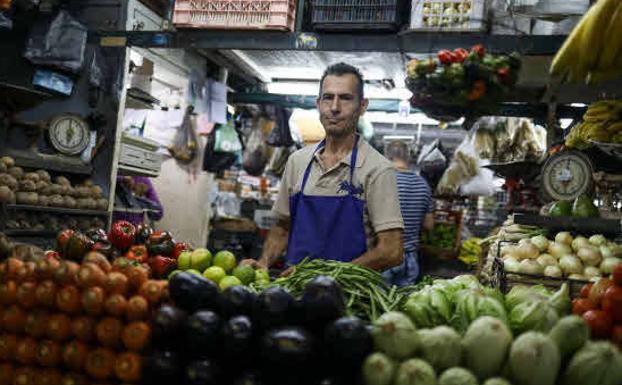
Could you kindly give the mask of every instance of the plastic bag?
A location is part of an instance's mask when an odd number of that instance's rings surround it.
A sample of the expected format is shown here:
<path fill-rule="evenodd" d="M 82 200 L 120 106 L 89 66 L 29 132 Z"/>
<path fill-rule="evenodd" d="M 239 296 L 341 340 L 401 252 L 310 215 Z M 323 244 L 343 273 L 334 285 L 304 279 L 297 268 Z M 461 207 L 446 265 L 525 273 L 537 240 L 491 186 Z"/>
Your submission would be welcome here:
<path fill-rule="evenodd" d="M 214 151 L 231 152 L 237 152 L 242 150 L 242 144 L 239 137 L 238 133 L 232 124 L 229 122 L 216 130 L 215 136 Z"/>
<path fill-rule="evenodd" d="M 266 140 L 270 146 L 279 147 L 288 147 L 293 145 L 294 141 L 291 134 L 289 124 L 289 118 L 291 114 L 283 108 L 277 108 L 275 112 L 275 118 L 276 124 L 271 132 L 268 136 Z"/>
<path fill-rule="evenodd" d="M 41 65 L 50 66 L 73 73 L 77 73 L 83 68 L 87 39 L 87 28 L 72 17 L 65 11 L 60 11 L 58 14 L 43 33 L 36 28 L 33 28 L 27 42 L 24 57 L 32 63 L 36 65 Z"/>
<path fill-rule="evenodd" d="M 240 218 L 240 200 L 234 192 L 218 192 L 215 202 L 215 210 L 217 218 Z"/>
<path fill-rule="evenodd" d="M 174 138 L 174 144 L 168 147 L 169 152 L 173 158 L 184 164 L 190 164 L 195 159 L 198 152 L 198 138 L 191 121 L 191 115 L 193 111 L 193 106 L 188 106 L 185 113 L 182 124 Z"/>
<path fill-rule="evenodd" d="M 252 131 L 245 144 L 245 148 L 243 153 L 242 164 L 243 169 L 250 175 L 254 176 L 258 176 L 262 175 L 268 160 L 268 149 L 265 142 L 264 136 L 261 130 L 258 128 Z"/>
<path fill-rule="evenodd" d="M 452 161 L 450 165 L 444 173 L 436 189 L 437 193 L 443 195 L 452 195 L 457 194 L 461 185 L 462 185 L 478 174 L 480 167 L 480 163 L 472 141 L 470 137 L 466 137 L 461 144 L 456 150 Z"/>
<path fill-rule="evenodd" d="M 217 173 L 230 168 L 235 163 L 238 158 L 237 153 L 218 151 L 215 150 L 216 129 L 213 129 L 207 137 L 207 142 L 205 146 L 205 153 L 203 159 L 203 170 L 208 172 Z"/>
<path fill-rule="evenodd" d="M 459 190 L 462 195 L 471 196 L 493 196 L 495 192 L 495 188 L 494 181 L 495 180 L 494 173 L 492 170 L 483 167 L 480 167 L 477 175 L 461 185 Z M 479 164 L 481 166 L 484 164 Z"/>
<path fill-rule="evenodd" d="M 288 159 L 291 154 L 296 151 L 296 147 L 293 146 L 289 147 L 280 147 L 274 150 L 266 168 L 267 171 L 278 177 L 282 176 Z"/>

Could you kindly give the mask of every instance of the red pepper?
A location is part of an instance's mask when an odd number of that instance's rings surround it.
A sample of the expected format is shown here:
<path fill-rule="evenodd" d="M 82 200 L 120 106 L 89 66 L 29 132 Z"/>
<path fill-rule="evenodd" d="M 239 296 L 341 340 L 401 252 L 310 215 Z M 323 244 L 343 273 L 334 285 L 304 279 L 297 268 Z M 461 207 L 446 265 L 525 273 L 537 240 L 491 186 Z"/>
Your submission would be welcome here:
<path fill-rule="evenodd" d="M 467 98 L 467 99 L 471 101 L 475 101 L 480 99 L 485 95 L 486 91 L 486 85 L 484 81 L 480 80 L 477 81 L 476 80 L 472 89 Z"/>
<path fill-rule="evenodd" d="M 462 48 L 458 48 L 453 51 L 454 58 L 455 56 L 455 61 L 459 63 L 463 63 L 467 58 L 469 54 L 467 50 Z"/>
<path fill-rule="evenodd" d="M 496 73 L 499 80 L 503 83 L 509 83 L 511 80 L 510 71 L 509 67 L 503 67 L 498 69 L 497 69 Z"/>
<path fill-rule="evenodd" d="M 158 255 L 149 259 L 149 266 L 154 276 L 159 278 L 163 278 L 168 276 L 171 272 L 177 268 L 177 264 L 175 259 L 166 257 Z"/>
<path fill-rule="evenodd" d="M 125 254 L 125 257 L 130 260 L 138 261 L 139 263 L 143 263 L 147 262 L 148 258 L 148 254 L 146 246 L 142 245 L 135 245 L 130 247 L 129 251 Z"/>
<path fill-rule="evenodd" d="M 475 53 L 480 57 L 478 58 L 483 59 L 486 53 L 485 49 L 482 44 L 477 44 L 479 45 L 476 45 L 471 48 L 471 52 Z"/>
<path fill-rule="evenodd" d="M 180 243 L 176 243 L 173 251 L 170 256 L 176 260 L 177 260 L 180 254 L 184 251 L 189 250 L 193 250 L 193 246 L 189 243 L 183 242 L 178 242 Z"/>
<path fill-rule="evenodd" d="M 132 245 L 136 231 L 135 227 L 132 223 L 125 221 L 116 221 L 112 226 L 111 232 L 109 238 L 110 242 L 116 247 L 123 250 L 128 248 Z"/>
<path fill-rule="evenodd" d="M 148 238 L 149 243 L 154 244 L 159 244 L 165 241 L 169 241 L 172 240 L 172 236 L 170 232 L 158 230 L 149 235 L 149 240 Z"/>
<path fill-rule="evenodd" d="M 441 64 L 445 65 L 449 65 L 455 62 L 456 59 L 451 51 L 447 50 L 442 50 L 438 52 L 438 58 Z"/>
<path fill-rule="evenodd" d="M 69 239 L 73 234 L 73 230 L 69 229 L 67 229 L 62 231 L 57 235 L 56 244 L 56 249 L 59 253 L 63 254 Z"/>

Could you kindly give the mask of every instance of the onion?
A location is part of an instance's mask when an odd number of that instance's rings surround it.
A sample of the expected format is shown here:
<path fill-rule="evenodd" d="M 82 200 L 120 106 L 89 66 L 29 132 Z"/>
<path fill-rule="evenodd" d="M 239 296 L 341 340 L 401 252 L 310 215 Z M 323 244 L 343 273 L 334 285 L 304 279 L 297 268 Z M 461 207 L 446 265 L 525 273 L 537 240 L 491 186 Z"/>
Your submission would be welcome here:
<path fill-rule="evenodd" d="M 543 273 L 543 266 L 538 263 L 538 262 L 532 259 L 525 259 L 520 262 L 520 271 L 521 273 L 537 275 L 542 275 Z"/>
<path fill-rule="evenodd" d="M 600 267 L 600 269 L 602 274 L 610 274 L 614 271 L 613 270 L 618 264 L 622 264 L 622 259 L 620 258 L 606 258 L 601 262 Z"/>
<path fill-rule="evenodd" d="M 518 258 L 519 259 L 536 259 L 539 255 L 540 254 L 539 250 L 536 246 L 529 242 L 530 243 L 525 243 L 521 245 L 516 249 L 515 254 Z"/>
<path fill-rule="evenodd" d="M 613 254 L 613 257 L 622 257 L 622 245 L 612 242 L 609 242 L 607 245 Z"/>
<path fill-rule="evenodd" d="M 552 256 L 548 254 L 542 254 L 537 258 L 537 262 L 538 262 L 543 266 L 557 265 L 557 259 Z"/>
<path fill-rule="evenodd" d="M 603 245 L 599 247 L 599 250 L 602 256 L 602 258 L 611 258 L 615 257 L 615 255 L 610 247 L 611 246 Z"/>
<path fill-rule="evenodd" d="M 603 245 L 607 243 L 607 239 L 602 235 L 600 234 L 596 234 L 598 235 L 592 235 L 589 239 L 589 243 L 590 243 L 595 246 L 599 246 Z"/>
<path fill-rule="evenodd" d="M 579 249 L 577 255 L 585 265 L 592 266 L 597 266 L 602 262 L 602 258 L 601 252 L 597 249 L 593 247 L 587 247 Z"/>
<path fill-rule="evenodd" d="M 572 274 L 567 278 L 575 280 L 580 280 L 585 281 L 587 280 L 586 277 L 581 274 Z"/>
<path fill-rule="evenodd" d="M 507 272 L 514 273 L 518 273 L 520 270 L 520 264 L 515 258 L 509 257 L 505 259 L 504 260 L 504 270 Z"/>
<path fill-rule="evenodd" d="M 544 276 L 551 277 L 559 278 L 563 276 L 561 268 L 557 265 L 549 265 L 544 268 Z"/>
<path fill-rule="evenodd" d="M 571 245 L 573 250 L 576 252 L 577 251 L 581 248 L 588 246 L 590 246 L 588 239 L 582 236 L 577 236 L 573 241 Z"/>
<path fill-rule="evenodd" d="M 547 249 L 550 242 L 547 238 L 542 235 L 538 235 L 531 238 L 531 243 L 538 247 L 539 251 L 541 252 L 546 250 Z"/>
<path fill-rule="evenodd" d="M 565 255 L 569 255 L 573 253 L 569 245 L 562 243 L 554 242 L 549 245 L 548 249 L 548 253 L 554 257 L 559 259 L 560 258 Z"/>
<path fill-rule="evenodd" d="M 517 246 L 515 245 L 505 245 L 501 247 L 501 257 L 504 258 L 507 256 L 512 256 L 514 255 L 517 248 Z"/>
<path fill-rule="evenodd" d="M 594 266 L 586 266 L 584 270 L 583 275 L 588 278 L 601 277 L 601 273 L 599 268 Z"/>
<path fill-rule="evenodd" d="M 581 274 L 583 271 L 583 266 L 581 260 L 577 257 L 573 255 L 566 255 L 560 258 L 559 265 L 564 273 L 564 274 L 568 275 L 575 274 Z"/>
<path fill-rule="evenodd" d="M 569 246 L 572 244 L 573 240 L 572 235 L 568 232 L 559 232 L 555 237 L 555 242 L 565 244 Z"/>

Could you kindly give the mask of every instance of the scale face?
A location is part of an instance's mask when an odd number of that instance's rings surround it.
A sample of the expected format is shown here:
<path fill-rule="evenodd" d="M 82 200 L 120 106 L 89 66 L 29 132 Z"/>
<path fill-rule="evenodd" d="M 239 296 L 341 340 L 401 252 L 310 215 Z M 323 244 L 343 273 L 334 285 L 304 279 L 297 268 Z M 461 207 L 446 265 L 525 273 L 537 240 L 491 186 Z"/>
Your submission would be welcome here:
<path fill-rule="evenodd" d="M 82 152 L 87 148 L 89 141 L 89 128 L 87 122 L 79 116 L 70 114 L 63 114 L 53 118 L 49 126 L 49 136 L 52 146 L 61 153 L 67 155 L 76 155 Z"/>
<path fill-rule="evenodd" d="M 572 201 L 591 188 L 593 168 L 588 157 L 582 153 L 577 151 L 567 151 L 556 154 L 547 160 L 542 170 L 542 186 L 545 192 L 554 200 L 561 200 Z"/>

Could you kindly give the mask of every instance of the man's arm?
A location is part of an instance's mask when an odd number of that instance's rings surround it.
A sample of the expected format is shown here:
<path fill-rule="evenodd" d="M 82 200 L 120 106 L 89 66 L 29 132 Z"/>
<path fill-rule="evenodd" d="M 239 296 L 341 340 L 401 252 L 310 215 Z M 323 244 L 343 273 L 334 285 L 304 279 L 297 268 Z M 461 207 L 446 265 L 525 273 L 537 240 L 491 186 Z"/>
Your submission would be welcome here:
<path fill-rule="evenodd" d="M 424 217 L 423 225 L 422 226 L 423 230 L 432 231 L 434 227 L 434 217 L 433 213 L 426 213 Z"/>
<path fill-rule="evenodd" d="M 289 218 L 279 217 L 270 230 L 264 244 L 262 255 L 258 261 L 258 265 L 263 268 L 268 268 L 277 258 L 285 253 L 287 247 L 290 223 Z"/>
<path fill-rule="evenodd" d="M 403 229 L 391 229 L 377 233 L 377 244 L 373 249 L 369 250 L 358 258 L 351 262 L 357 264 L 379 271 L 381 271 L 399 265 L 403 262 Z"/>

